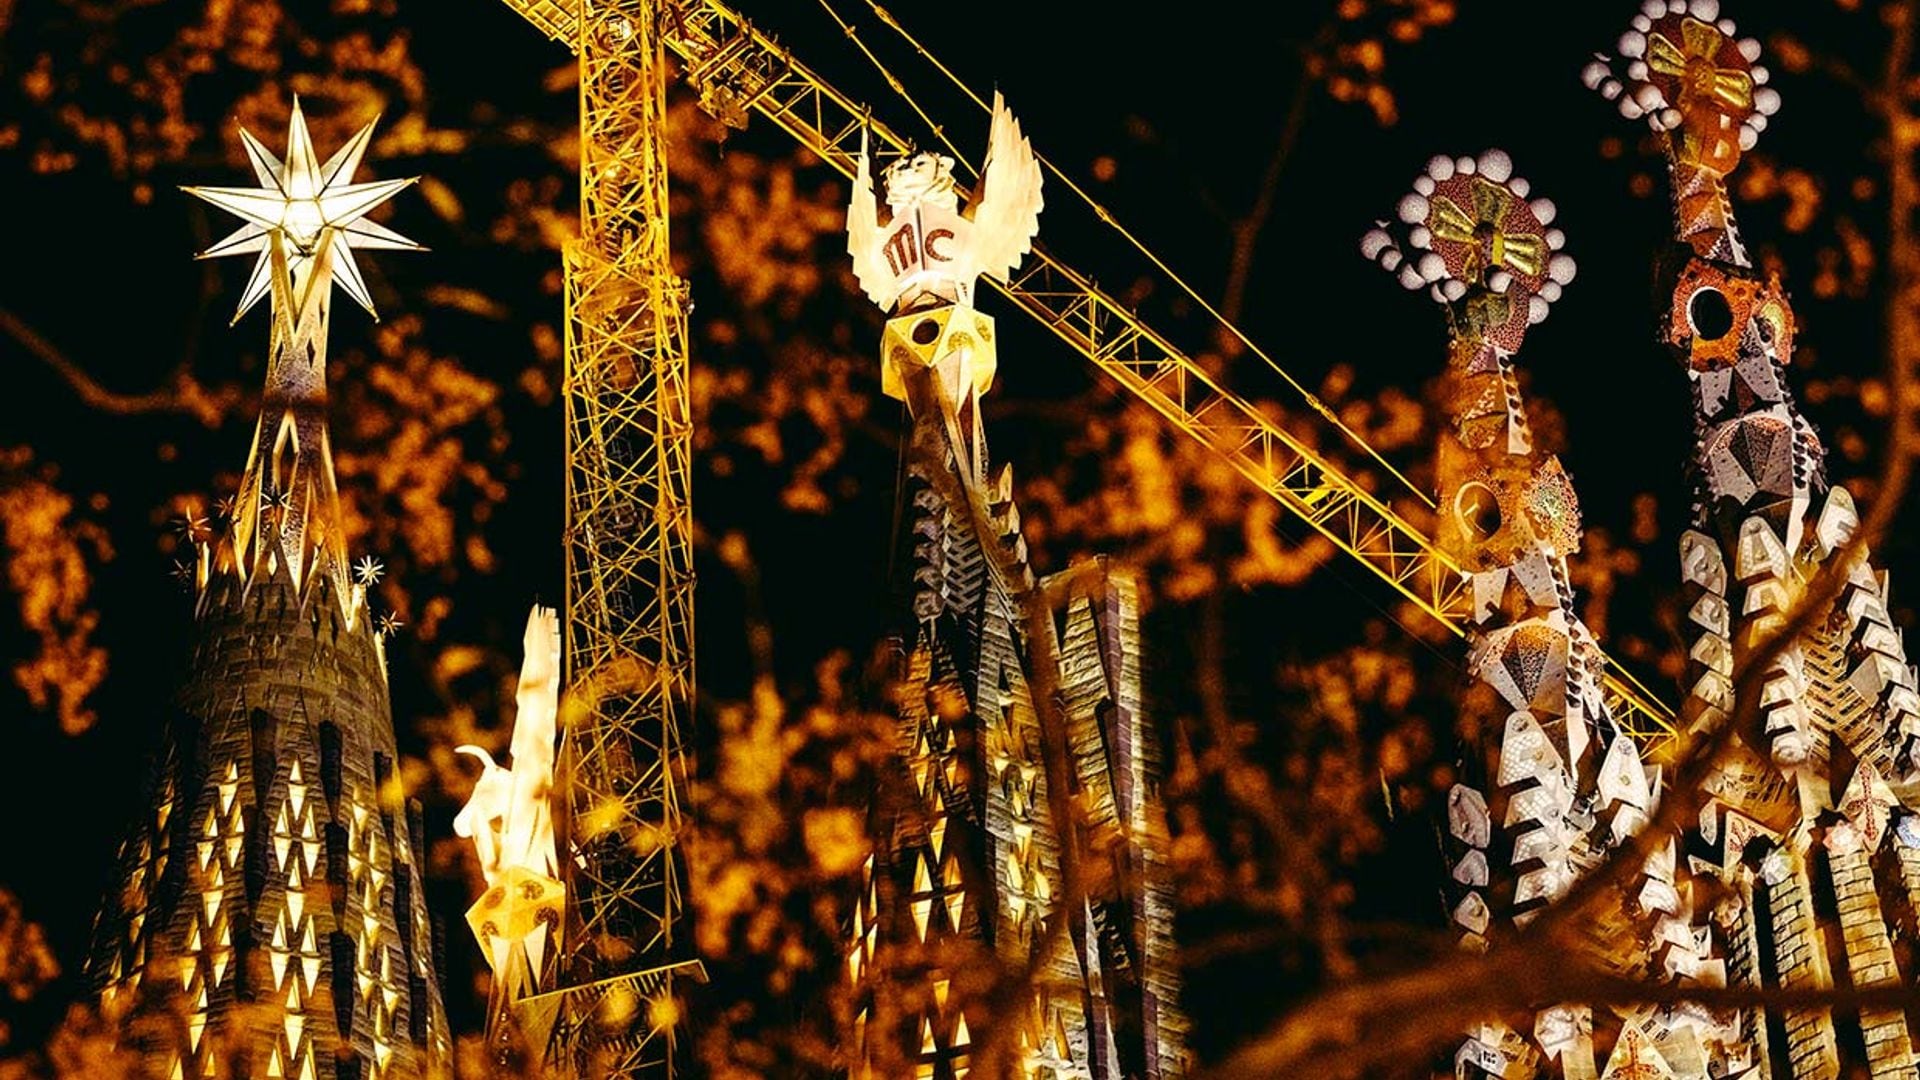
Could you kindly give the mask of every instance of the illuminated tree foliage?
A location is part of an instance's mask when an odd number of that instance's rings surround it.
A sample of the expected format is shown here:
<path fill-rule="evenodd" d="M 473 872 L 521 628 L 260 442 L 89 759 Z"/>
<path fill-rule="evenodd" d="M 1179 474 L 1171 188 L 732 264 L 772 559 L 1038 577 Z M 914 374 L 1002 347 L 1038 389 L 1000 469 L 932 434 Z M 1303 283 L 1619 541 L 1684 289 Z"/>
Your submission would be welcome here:
<path fill-rule="evenodd" d="M 90 564 L 112 558 L 112 549 L 102 528 L 75 512 L 74 499 L 57 486 L 57 468 L 36 465 L 31 450 L 23 447 L 0 452 L 0 516 L 7 583 L 18 597 L 20 625 L 37 638 L 37 652 L 13 665 L 12 676 L 34 709 L 53 713 L 64 733 L 78 735 L 92 726 L 95 718 L 87 700 L 106 675 L 106 654 L 91 638 L 100 616 L 88 607 Z M 92 499 L 96 509 L 105 503 L 105 495 Z"/>
<path fill-rule="evenodd" d="M 387 0 L 0 0 L 0 182 L 20 199 L 95 208 L 94 228 L 133 248 L 95 269 L 88 304 L 56 285 L 69 263 L 0 297 L 0 355 L 24 390 L 0 404 L 0 566 L 19 629 L 0 632 L 12 684 L 5 723 L 72 743 L 65 765 L 114 742 L 112 779 L 130 786 L 187 612 L 166 586 L 181 541 L 236 483 L 263 360 L 257 323 L 224 329 L 237 280 L 184 258 L 214 227 L 172 187 L 243 174 L 238 126 L 277 130 L 297 93 L 323 147 L 383 113 L 367 172 L 428 177 L 392 219 L 435 249 L 370 271 L 385 323 L 344 310 L 333 331 L 332 427 L 353 549 L 384 563 L 375 601 L 407 624 L 389 646 L 407 788 L 427 801 L 436 844 L 428 898 L 454 929 L 480 875 L 446 825 L 474 778 L 455 745 L 505 746 L 525 603 L 558 599 L 560 252 L 576 222 L 573 65 L 504 12 L 428 13 Z M 843 251 L 845 186 L 762 130 L 731 134 L 675 89 L 671 113 L 675 249 L 693 293 L 701 695 L 687 850 L 695 940 L 713 975 L 692 1036 L 713 1077 L 808 1075 L 838 1059 L 841 929 L 867 845 L 865 808 L 888 784 L 887 638 L 903 612 L 886 563 L 900 467 L 900 409 L 878 392 L 878 318 L 858 301 Z M 1168 737 L 1168 792 L 1191 999 L 1204 1055 L 1219 1055 L 1313 991 L 1432 954 L 1441 927 L 1431 817 L 1484 710 L 1461 698 L 1460 644 L 1338 562 L 1334 551 L 1137 402 L 1079 378 L 1042 385 L 1003 359 L 1003 389 L 986 402 L 989 438 L 1014 469 L 1036 571 L 1106 552 L 1143 577 L 1153 706 Z M 1896 401 L 1874 369 L 1885 280 L 1884 170 L 1859 93 L 1879 62 L 1873 20 L 1901 4 L 1841 1 L 1742 14 L 1743 23 L 1794 28 L 1768 44 L 1798 106 L 1860 136 L 1772 131 L 1737 191 L 1766 258 L 1784 268 L 1806 325 L 1799 378 L 1849 481 L 1881 457 Z M 1294 329 L 1280 295 L 1306 257 L 1290 241 L 1304 214 L 1292 178 L 1335 149 L 1320 127 L 1360 139 L 1414 115 L 1473 5 L 1443 0 L 1340 0 L 1311 6 L 1277 75 L 1278 112 L 1237 133 L 1254 147 L 1247 175 L 1181 188 L 1198 290 L 1268 344 Z M 59 887 L 7 863 L 0 890 L 0 1076 L 115 1076 L 104 1033 L 76 999 L 79 955 L 93 876 Z M 1619 505 L 1593 508 L 1575 575 L 1590 626 L 1652 681 L 1681 673 L 1672 542 L 1682 516 L 1678 458 L 1608 487 Z M 1425 391 L 1443 359 L 1437 322 L 1427 350 L 1387 367 L 1365 346 L 1302 361 L 1314 395 L 1421 487 L 1430 486 L 1434 420 Z M 1390 493 L 1388 479 L 1156 276 L 1116 290 L 1200 328 L 1201 360 L 1291 430 Z M 1073 175 L 1125 211 L 1129 182 L 1170 169 L 1175 138 L 1138 116 Z M 1606 419 L 1549 398 L 1561 376 L 1528 374 L 1540 449 L 1602 467 Z M 450 933 L 447 985 L 473 1061 L 486 971 L 461 933 Z M 1605 191 L 1664 198 L 1646 148 L 1608 137 L 1594 166 Z M 103 873 L 120 822 L 101 815 L 72 850 Z M 1652 315 L 1630 281 L 1610 317 L 1652 331 Z M 486 18 L 473 32 L 517 45 L 482 58 L 461 49 L 462 20 Z M 1408 323 L 1425 314 L 1371 294 L 1351 303 Z M 54 227 L 27 221 L 20 243 L 50 249 Z M 1422 525 L 1429 511 L 1409 495 L 1393 505 Z M 1049 214 L 1068 219 L 1070 198 L 1049 188 Z M 103 319 L 99 297 L 130 305 L 126 318 Z M 1579 353 L 1546 333 L 1531 352 Z M 1610 242 L 1591 221 L 1574 246 Z"/>

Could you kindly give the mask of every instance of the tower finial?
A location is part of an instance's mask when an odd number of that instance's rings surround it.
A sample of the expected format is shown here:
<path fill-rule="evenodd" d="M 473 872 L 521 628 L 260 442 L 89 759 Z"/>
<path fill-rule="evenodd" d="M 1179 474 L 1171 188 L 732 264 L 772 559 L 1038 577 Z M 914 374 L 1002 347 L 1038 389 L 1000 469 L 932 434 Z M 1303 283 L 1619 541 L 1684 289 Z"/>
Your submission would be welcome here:
<path fill-rule="evenodd" d="M 353 254 L 355 249 L 420 250 L 418 244 L 366 218 L 367 214 L 418 178 L 351 183 L 372 137 L 370 122 L 322 164 L 317 155 L 297 98 L 291 113 L 284 162 L 243 128 L 240 136 L 259 187 L 188 187 L 183 190 L 242 218 L 245 224 L 197 257 L 253 254 L 257 258 L 235 314 L 235 323 L 263 296 L 272 296 L 271 352 L 260 420 L 227 537 L 211 552 L 202 573 L 229 571 L 245 582 L 285 567 L 303 596 L 317 569 L 324 570 L 350 619 L 357 616 L 362 594 L 353 584 L 325 421 L 325 369 L 331 286 L 336 283 L 371 314 L 375 309 Z"/>
<path fill-rule="evenodd" d="M 1720 0 L 1646 0 L 1617 44 L 1618 59 L 1598 54 L 1582 72 L 1583 83 L 1613 102 L 1627 119 L 1645 119 L 1652 129 L 1668 137 L 1678 237 L 1703 256 L 1740 266 L 1748 264 L 1725 192 L 1725 178 L 1738 164 L 1742 153 L 1752 149 L 1781 103 L 1780 94 L 1769 85 L 1770 71 L 1758 63 L 1762 50 L 1758 39 L 1740 37 L 1734 20 L 1722 16 Z"/>
<path fill-rule="evenodd" d="M 1004 282 L 1032 248 L 1044 200 L 1042 164 L 1002 98 L 995 93 L 987 154 L 978 181 L 964 208 L 951 171 L 953 159 L 924 151 L 899 159 L 885 171 L 885 211 L 874 190 L 871 161 L 864 136 L 847 217 L 848 247 L 856 277 L 869 298 L 890 314 L 882 346 L 882 389 L 888 396 L 909 402 L 908 373 L 928 368 L 950 406 L 968 461 L 966 472 L 973 483 L 985 482 L 985 444 L 978 427 L 976 400 L 990 389 L 998 363 L 994 320 L 973 308 L 973 290 L 980 275 Z"/>
<path fill-rule="evenodd" d="M 350 182 L 368 146 L 375 123 L 368 123 L 323 164 L 319 162 L 297 98 L 291 113 L 285 162 L 278 159 L 250 133 L 241 129 L 242 140 L 260 188 L 184 187 L 184 191 L 241 217 L 246 223 L 196 258 L 257 254 L 255 265 L 235 315 L 235 322 L 271 290 L 273 245 L 276 241 L 286 246 L 291 294 L 300 298 L 323 247 L 333 246 L 335 279 L 366 311 L 378 318 L 353 254 L 354 249 L 422 250 L 422 246 L 364 217 L 368 212 L 417 181 L 418 177 L 356 184 Z"/>
<path fill-rule="evenodd" d="M 1618 42 L 1619 62 L 1601 55 L 1583 71 L 1583 82 L 1617 104 L 1627 119 L 1645 118 L 1655 132 L 1673 132 L 1679 155 L 1725 174 L 1737 164 L 1740 153 L 1752 149 L 1781 100 L 1779 93 L 1766 85 L 1771 73 L 1758 63 L 1762 49 L 1757 38 L 1740 38 L 1733 19 L 1722 17 L 1720 0 L 1647 0 Z"/>
<path fill-rule="evenodd" d="M 1398 226 L 1382 221 L 1362 239 L 1362 254 L 1389 271 L 1409 290 L 1427 289 L 1435 301 L 1447 305 L 1461 336 L 1484 342 L 1507 356 L 1517 351 L 1528 327 L 1542 322 L 1578 269 L 1572 257 L 1562 252 L 1566 236 L 1552 225 L 1558 210 L 1548 198 L 1529 199 L 1530 184 L 1514 174 L 1511 156 L 1496 148 L 1477 156 L 1434 156 L 1397 207 Z"/>

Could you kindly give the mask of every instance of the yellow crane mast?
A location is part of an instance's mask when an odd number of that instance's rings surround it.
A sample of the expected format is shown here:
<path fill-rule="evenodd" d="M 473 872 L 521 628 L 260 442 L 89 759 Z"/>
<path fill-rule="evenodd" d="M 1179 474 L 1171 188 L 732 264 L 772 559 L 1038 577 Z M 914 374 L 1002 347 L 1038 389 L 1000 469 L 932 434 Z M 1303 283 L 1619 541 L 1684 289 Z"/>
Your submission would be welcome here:
<path fill-rule="evenodd" d="M 1190 356 L 1084 275 L 1037 244 L 1024 269 L 1007 283 L 991 282 L 1006 297 L 1185 434 L 1219 456 L 1255 486 L 1456 634 L 1466 634 L 1469 600 L 1459 565 L 1371 488 L 1221 383 Z M 881 153 L 906 151 L 909 142 L 872 118 L 872 110 L 837 90 L 720 0 L 685 0 L 661 30 L 665 46 L 684 61 L 683 77 L 694 85 L 708 110 L 738 128 L 753 111 L 766 117 L 830 166 L 851 179 L 857 167 L 864 130 Z M 1603 682 L 1609 706 L 1622 728 L 1654 748 L 1674 735 L 1673 712 L 1608 657 Z"/>
<path fill-rule="evenodd" d="M 665 52 L 676 54 L 706 109 L 736 128 L 758 111 L 843 175 L 854 176 L 864 133 L 884 151 L 904 152 L 910 145 L 719 0 L 504 0 L 538 29 L 578 54 L 581 92 L 581 238 L 567 251 L 567 680 L 572 693 L 561 753 L 569 911 L 556 974 L 560 989 L 525 1000 L 518 1011 L 523 1032 L 553 1063 L 618 1075 L 674 1075 L 675 982 L 701 971 L 684 953 L 674 843 L 679 823 L 680 719 L 689 713 L 692 686 L 690 456 L 684 285 L 670 273 L 663 132 Z M 1466 632 L 1468 599 L 1460 566 L 1373 489 L 1228 388 L 1167 338 L 1076 270 L 1037 246 L 1024 271 L 997 288 L 1014 304 L 1336 546 L 1458 635 Z M 1608 657 L 1603 679 L 1609 707 L 1621 728 L 1655 749 L 1675 734 L 1673 713 Z"/>
<path fill-rule="evenodd" d="M 691 718 L 693 674 L 693 587 L 686 287 L 671 271 L 664 134 L 665 55 L 659 30 L 672 8 L 659 0 L 508 0 L 509 5 L 578 54 L 580 74 L 581 230 L 565 252 L 565 686 L 557 785 L 568 906 L 555 968 L 516 1010 L 520 1034 L 547 1068 L 580 1076 L 677 1076 L 679 987 L 702 974 L 681 930 L 682 910 L 676 840 L 681 820 L 680 787 L 685 781 L 680 727 Z"/>

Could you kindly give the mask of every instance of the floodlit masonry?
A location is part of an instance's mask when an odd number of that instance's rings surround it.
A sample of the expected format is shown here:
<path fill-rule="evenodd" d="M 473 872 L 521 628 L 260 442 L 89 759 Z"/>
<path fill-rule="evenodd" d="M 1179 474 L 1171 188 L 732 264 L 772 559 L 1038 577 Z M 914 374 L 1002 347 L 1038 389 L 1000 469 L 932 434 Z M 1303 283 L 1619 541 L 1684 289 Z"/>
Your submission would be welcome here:
<path fill-rule="evenodd" d="M 426 848 L 418 806 L 401 792 L 382 641 L 384 630 L 365 596 L 381 570 L 370 558 L 350 567 L 326 424 L 326 345 L 335 284 L 371 311 L 354 252 L 417 246 L 362 216 L 413 181 L 350 182 L 371 137 L 371 124 L 322 164 L 295 103 L 284 163 L 242 132 L 260 188 L 189 189 L 246 222 L 205 255 L 253 254 L 256 262 L 235 321 L 264 296 L 270 299 L 271 349 L 262 412 L 240 489 L 210 520 L 189 522 L 196 561 L 183 571 L 195 600 L 191 662 L 156 755 L 147 805 L 121 849 L 117 884 L 98 917 L 88 971 L 105 1013 L 158 1080 L 243 1075 L 311 1080 L 396 1080 L 450 1076 L 451 1047 L 436 955 L 440 932 L 423 903 Z"/>
<path fill-rule="evenodd" d="M 992 319 L 971 306 L 976 274 L 1004 279 L 1028 252 L 1042 204 L 1040 167 L 1005 104 L 996 99 L 986 164 L 966 215 L 959 211 L 949 159 L 926 152 L 901 157 L 887 169 L 884 216 L 864 154 L 849 214 L 849 246 L 862 287 L 890 315 L 882 341 L 883 387 L 911 413 L 906 549 L 912 621 L 894 692 L 898 768 L 876 797 L 870 821 L 876 849 L 866 866 L 843 960 L 856 995 L 851 1076 L 957 1080 L 970 1074 L 1073 1078 L 1149 1076 L 1175 1080 L 1189 1072 L 1172 937 L 1172 902 L 1156 731 L 1141 702 L 1138 606 L 1134 583 L 1101 559 L 1037 580 L 1028 563 L 1008 467 L 991 480 L 978 403 L 993 379 L 997 351 Z M 1075 871 L 1097 862 L 1107 869 L 1082 903 L 1072 902 Z M 1034 972 L 1007 1000 L 1003 979 Z"/>
<path fill-rule="evenodd" d="M 1486 768 L 1454 790 L 1448 811 L 1451 914 L 1469 947 L 1494 948 L 1623 847 L 1665 800 L 1688 800 L 1675 833 L 1653 837 L 1652 857 L 1590 905 L 1582 947 L 1595 970 L 1671 987 L 1814 991 L 1911 986 L 1911 947 L 1920 927 L 1920 810 L 1907 795 L 1920 755 L 1920 695 L 1886 605 L 1887 578 L 1851 540 L 1860 523 L 1848 492 L 1824 477 L 1824 447 L 1787 384 L 1796 325 L 1779 278 L 1754 269 L 1732 219 L 1727 180 L 1780 105 L 1754 39 L 1742 37 L 1717 0 L 1647 0 L 1609 58 L 1587 65 L 1585 83 L 1666 138 L 1675 218 L 1675 253 L 1661 264 L 1671 297 L 1660 332 L 1686 368 L 1694 409 L 1691 526 L 1680 541 L 1690 663 L 1681 721 L 1687 738 L 1710 738 L 1741 711 L 1733 674 L 1780 632 L 1823 574 L 1839 574 L 1840 590 L 1756 672 L 1753 727 L 1736 729 L 1698 791 L 1663 790 L 1664 767 L 1645 764 L 1589 699 L 1570 591 L 1485 587 L 1477 571 L 1473 668 L 1512 713 L 1480 753 Z M 1454 1059 L 1456 1077 L 1646 1078 L 1914 1078 L 1917 1064 L 1909 1015 L 1897 1007 L 1714 1008 L 1682 1001 L 1612 1008 L 1543 1002 L 1529 1025 L 1494 1017 L 1474 1027 Z M 1523 213 L 1504 156 L 1434 160 L 1399 211 L 1411 257 L 1385 232 L 1368 237 L 1366 254 L 1390 261 L 1409 287 L 1430 288 L 1470 332 L 1496 299 L 1558 290 L 1521 266 L 1540 215 Z M 1442 513 L 1462 553 L 1483 552 L 1518 525 L 1563 557 L 1579 537 L 1570 487 L 1537 487 L 1549 463 L 1528 464 L 1513 437 L 1525 421 L 1504 364 L 1464 364 L 1456 351 L 1455 426 L 1441 441 Z M 1537 639 L 1524 648 L 1492 645 L 1496 634 Z M 1544 615 L 1554 633 L 1528 631 Z"/>

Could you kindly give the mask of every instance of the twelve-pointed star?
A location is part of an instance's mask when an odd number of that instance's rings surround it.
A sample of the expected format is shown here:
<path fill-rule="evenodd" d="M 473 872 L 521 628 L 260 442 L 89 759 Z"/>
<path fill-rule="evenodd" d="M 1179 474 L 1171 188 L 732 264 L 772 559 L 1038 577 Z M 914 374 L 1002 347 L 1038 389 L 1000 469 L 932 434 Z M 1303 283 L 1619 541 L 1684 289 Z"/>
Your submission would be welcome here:
<path fill-rule="evenodd" d="M 271 280 L 271 237 L 277 232 L 283 239 L 295 294 L 302 291 L 324 234 L 333 236 L 333 279 L 368 312 L 378 318 L 353 254 L 354 249 L 422 250 L 422 246 L 363 216 L 419 178 L 349 183 L 369 143 L 373 124 L 364 127 L 323 164 L 319 163 L 297 98 L 290 119 L 286 161 L 282 163 L 244 128 L 240 134 L 260 188 L 188 187 L 182 189 L 244 219 L 247 223 L 197 258 L 256 253 L 256 262 L 234 318 L 235 323 L 269 290 Z"/>

